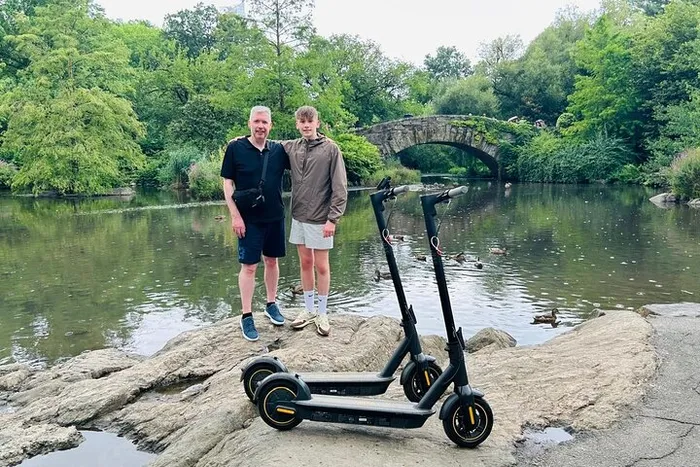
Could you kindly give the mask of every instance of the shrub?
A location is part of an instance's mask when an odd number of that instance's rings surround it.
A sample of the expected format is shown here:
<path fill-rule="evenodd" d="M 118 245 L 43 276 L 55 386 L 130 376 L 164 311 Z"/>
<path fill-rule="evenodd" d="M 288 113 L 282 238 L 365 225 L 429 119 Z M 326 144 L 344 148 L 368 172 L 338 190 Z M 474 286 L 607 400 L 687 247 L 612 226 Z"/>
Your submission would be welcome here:
<path fill-rule="evenodd" d="M 575 139 L 568 137 L 559 137 L 549 132 L 543 132 L 534 138 L 521 150 L 517 163 L 518 177 L 524 181 L 554 182 L 573 183 L 601 181 L 608 181 L 616 179 L 625 165 L 631 161 L 631 153 L 625 145 L 617 138 L 599 134 L 589 140 L 582 143 Z"/>
<path fill-rule="evenodd" d="M 378 148 L 369 142 L 365 137 L 351 134 L 341 134 L 334 138 L 334 140 L 340 148 L 345 163 L 348 181 L 353 185 L 359 185 L 368 180 L 371 175 L 382 167 L 382 160 Z"/>
<path fill-rule="evenodd" d="M 222 183 L 222 179 L 220 175 L 221 163 L 221 159 L 215 159 L 212 158 L 199 161 L 190 166 L 188 173 L 190 190 L 192 196 L 196 199 L 203 200 L 220 199 L 224 198 Z"/>
<path fill-rule="evenodd" d="M 164 164 L 163 159 L 148 159 L 146 163 L 142 169 L 136 172 L 134 181 L 137 185 L 147 187 L 155 187 L 160 186 L 161 183 L 159 177 L 160 171 Z"/>
<path fill-rule="evenodd" d="M 11 188 L 12 180 L 17 172 L 17 167 L 13 164 L 0 159 L 0 189 Z"/>
<path fill-rule="evenodd" d="M 397 160 L 390 160 L 387 164 L 387 166 L 371 175 L 368 181 L 370 185 L 376 186 L 384 177 L 391 177 L 391 182 L 393 186 L 397 186 L 405 184 L 414 184 L 420 182 L 420 171 L 410 169 L 403 166 Z"/>
<path fill-rule="evenodd" d="M 625 164 L 616 175 L 615 179 L 622 183 L 631 184 L 636 184 L 642 181 L 642 173 L 639 167 L 633 164 Z"/>
<path fill-rule="evenodd" d="M 556 122 L 556 128 L 562 130 L 570 127 L 574 123 L 575 119 L 574 114 L 567 112 L 563 112 L 558 118 Z"/>
<path fill-rule="evenodd" d="M 448 171 L 448 173 L 457 176 L 465 176 L 469 170 L 465 167 L 451 167 Z"/>
<path fill-rule="evenodd" d="M 691 199 L 700 198 L 700 150 L 696 149 L 690 151 L 676 158 L 671 165 L 670 178 L 672 192 L 676 195 L 683 199 Z"/>
<path fill-rule="evenodd" d="M 186 146 L 181 148 L 171 150 L 166 153 L 165 162 L 159 171 L 158 178 L 161 184 L 166 186 L 170 186 L 177 189 L 185 188 L 188 184 L 189 180 L 188 175 L 188 171 L 191 165 L 197 161 L 205 158 L 204 154 L 196 148 L 191 146 Z"/>

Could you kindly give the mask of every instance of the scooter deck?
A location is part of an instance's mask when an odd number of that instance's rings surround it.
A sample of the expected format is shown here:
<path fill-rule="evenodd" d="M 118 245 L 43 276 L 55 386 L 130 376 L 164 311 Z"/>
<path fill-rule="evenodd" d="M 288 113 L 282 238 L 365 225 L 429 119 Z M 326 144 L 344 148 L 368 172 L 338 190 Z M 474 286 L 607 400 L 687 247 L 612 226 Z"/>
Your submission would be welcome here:
<path fill-rule="evenodd" d="M 318 372 L 312 372 L 310 373 L 303 373 L 299 375 L 309 387 L 313 394 L 350 396 L 354 395 L 361 396 L 377 395 L 385 393 L 389 385 L 395 380 L 395 376 L 381 377 L 378 373 L 362 372 L 332 372 L 328 373 Z"/>
<path fill-rule="evenodd" d="M 321 395 L 313 395 L 310 400 L 295 400 L 293 403 L 305 419 L 316 421 L 353 424 L 381 426 L 400 428 L 417 428 L 422 426 L 427 418 L 435 413 L 435 409 L 417 409 L 417 404 L 397 401 L 348 397 L 341 397 Z"/>

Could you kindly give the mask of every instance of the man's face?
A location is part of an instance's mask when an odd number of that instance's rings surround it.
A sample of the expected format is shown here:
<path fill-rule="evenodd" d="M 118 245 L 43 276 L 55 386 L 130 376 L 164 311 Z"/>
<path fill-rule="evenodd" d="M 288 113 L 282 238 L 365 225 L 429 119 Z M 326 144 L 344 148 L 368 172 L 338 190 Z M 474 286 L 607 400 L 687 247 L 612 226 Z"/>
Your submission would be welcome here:
<path fill-rule="evenodd" d="M 269 115 L 265 112 L 256 112 L 249 121 L 249 126 L 251 133 L 255 139 L 262 140 L 267 138 L 272 127 L 272 123 Z"/>
<path fill-rule="evenodd" d="M 304 118 L 296 120 L 296 127 L 304 138 L 308 138 L 312 139 L 317 137 L 317 130 L 320 125 L 320 123 L 317 117 L 310 119 Z"/>

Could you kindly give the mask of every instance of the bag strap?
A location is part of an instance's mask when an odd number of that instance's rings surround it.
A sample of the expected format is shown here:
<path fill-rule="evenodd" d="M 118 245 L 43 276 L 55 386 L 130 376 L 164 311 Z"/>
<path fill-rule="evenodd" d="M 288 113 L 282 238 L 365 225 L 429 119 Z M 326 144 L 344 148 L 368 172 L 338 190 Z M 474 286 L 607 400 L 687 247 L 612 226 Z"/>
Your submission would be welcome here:
<path fill-rule="evenodd" d="M 268 146 L 266 144 L 266 149 L 267 149 L 264 153 L 263 165 L 262 170 L 261 178 L 258 186 L 261 191 L 264 187 L 265 181 L 268 162 L 269 154 L 270 151 Z"/>

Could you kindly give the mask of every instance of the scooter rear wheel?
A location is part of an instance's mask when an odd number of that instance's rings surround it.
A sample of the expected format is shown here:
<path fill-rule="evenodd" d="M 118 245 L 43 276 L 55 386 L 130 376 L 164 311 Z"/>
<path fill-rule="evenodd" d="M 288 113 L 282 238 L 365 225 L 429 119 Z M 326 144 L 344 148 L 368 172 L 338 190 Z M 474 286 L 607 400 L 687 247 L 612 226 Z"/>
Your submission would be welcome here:
<path fill-rule="evenodd" d="M 261 364 L 257 364 L 247 370 L 243 377 L 244 389 L 250 401 L 255 402 L 255 392 L 259 384 L 268 376 L 277 372 L 277 369 L 272 365 L 263 363 Z"/>
<path fill-rule="evenodd" d="M 443 428 L 449 439 L 461 447 L 472 448 L 476 447 L 488 438 L 493 426 L 493 413 L 488 403 L 482 398 L 477 396 L 474 401 L 475 411 L 475 424 L 471 423 L 469 415 L 459 404 L 454 404 L 454 406 L 443 420 Z"/>
<path fill-rule="evenodd" d="M 259 412 L 261 417 L 265 423 L 274 428 L 282 431 L 291 429 L 301 423 L 302 419 L 296 417 L 296 414 L 288 409 L 279 407 L 279 406 L 296 399 L 299 392 L 297 385 L 292 382 L 286 380 L 270 382 L 261 387 L 257 403 Z"/>
<path fill-rule="evenodd" d="M 418 365 L 414 365 L 414 371 L 412 371 L 406 380 L 403 385 L 404 392 L 408 400 L 415 403 L 419 402 L 438 377 L 442 374 L 442 369 L 436 362 L 429 362 L 429 367 L 425 370 L 418 369 Z"/>

